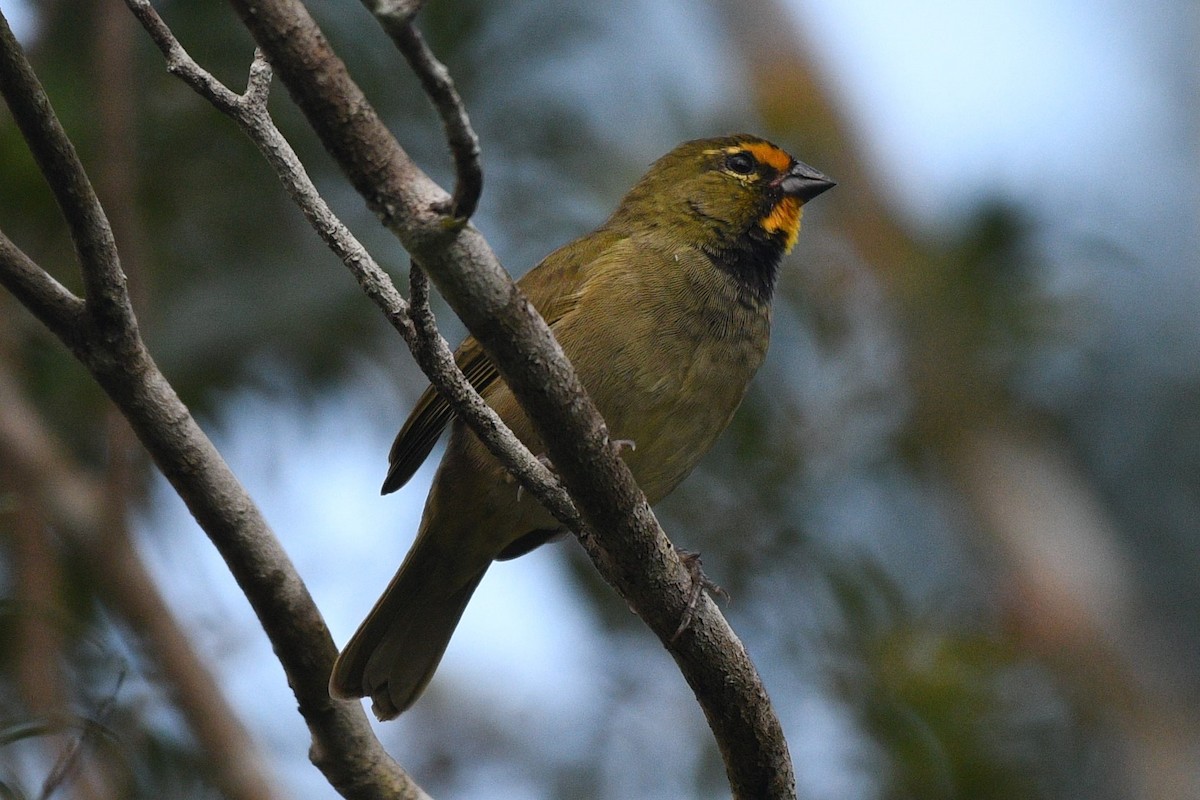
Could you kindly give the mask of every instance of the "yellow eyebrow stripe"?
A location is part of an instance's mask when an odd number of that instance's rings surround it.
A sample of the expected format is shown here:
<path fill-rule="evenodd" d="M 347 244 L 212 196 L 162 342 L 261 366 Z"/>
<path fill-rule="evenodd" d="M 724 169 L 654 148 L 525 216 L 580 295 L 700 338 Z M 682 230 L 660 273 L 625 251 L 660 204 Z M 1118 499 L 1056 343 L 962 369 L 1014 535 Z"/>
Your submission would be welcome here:
<path fill-rule="evenodd" d="M 736 145 L 719 149 L 705 150 L 704 154 L 711 154 L 722 153 L 731 154 L 744 151 L 753 155 L 758 162 L 767 164 L 780 172 L 786 171 L 791 167 L 792 159 L 788 153 L 767 142 L 752 142 L 741 145 Z"/>
<path fill-rule="evenodd" d="M 775 146 L 765 142 L 753 142 L 745 145 L 741 148 L 751 153 L 761 163 L 767 164 L 780 172 L 784 172 L 790 168 L 792 159 L 787 153 Z"/>

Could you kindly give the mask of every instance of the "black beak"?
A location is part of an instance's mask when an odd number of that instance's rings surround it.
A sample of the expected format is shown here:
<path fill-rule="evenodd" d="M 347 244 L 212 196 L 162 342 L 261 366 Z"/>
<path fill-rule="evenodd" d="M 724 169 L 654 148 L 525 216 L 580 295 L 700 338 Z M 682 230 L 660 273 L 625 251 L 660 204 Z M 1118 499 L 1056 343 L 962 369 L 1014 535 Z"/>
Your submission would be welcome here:
<path fill-rule="evenodd" d="M 783 175 L 777 180 L 777 184 L 784 194 L 798 198 L 803 203 L 812 199 L 836 185 L 831 179 L 812 167 L 801 162 L 795 162 L 789 171 Z"/>

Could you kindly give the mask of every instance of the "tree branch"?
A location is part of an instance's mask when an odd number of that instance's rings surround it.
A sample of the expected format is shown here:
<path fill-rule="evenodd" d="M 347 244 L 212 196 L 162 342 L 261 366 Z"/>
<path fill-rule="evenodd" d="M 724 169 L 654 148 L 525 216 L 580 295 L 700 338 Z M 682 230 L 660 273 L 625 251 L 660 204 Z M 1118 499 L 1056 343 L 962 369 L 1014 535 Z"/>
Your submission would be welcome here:
<path fill-rule="evenodd" d="M 638 611 L 669 648 L 701 702 L 721 748 L 734 794 L 739 797 L 789 797 L 795 794 L 786 744 L 754 668 L 714 605 L 704 597 L 684 635 L 673 638 L 691 596 L 691 580 L 624 465 L 613 450 L 606 429 L 547 327 L 507 276 L 478 232 L 455 214 L 462 210 L 409 159 L 388 132 L 302 6 L 290 0 L 234 0 L 234 4 L 327 148 L 365 200 L 423 267 L 481 343 L 529 414 L 586 523 L 576 532 L 601 572 Z M 72 347 L 131 421 L 140 439 L 220 550 L 272 638 L 314 735 L 313 758 L 339 790 L 351 797 L 419 792 L 377 746 L 361 712 L 350 714 L 325 696 L 324 679 L 333 660 L 328 635 L 306 592 L 260 515 L 160 374 L 140 341 L 124 289 L 119 266 L 99 207 L 83 194 L 80 205 L 63 207 L 89 224 L 71 224 L 80 246 L 88 299 L 114 312 L 97 314 L 97 322 L 122 322 L 123 346 L 114 351 L 115 336 L 92 337 Z M 578 526 L 578 518 L 554 502 L 552 480 L 540 486 L 524 485 L 567 523 Z M 253 76 L 245 98 L 265 95 L 265 80 Z M 59 161 L 38 159 L 53 184 L 59 175 Z M 2 44 L 12 63 L 24 62 L 9 35 Z M 71 153 L 66 177 L 87 182 Z M 41 91 L 36 85 L 16 80 L 22 91 L 36 100 Z M 23 116 L 36 123 L 54 119 L 29 112 Z M 520 461 L 510 453 L 501 457 L 510 468 Z M 343 258 L 362 263 L 361 255 L 347 250 Z M 388 318 L 401 325 L 394 303 Z"/>
<path fill-rule="evenodd" d="M 599 570 L 665 643 L 696 693 L 721 748 L 734 794 L 739 797 L 792 797 L 796 791 L 785 740 L 753 664 L 713 603 L 704 596 L 687 631 L 672 640 L 691 596 L 691 578 L 663 533 L 629 472 L 612 448 L 604 425 L 546 325 L 498 263 L 475 228 L 440 212 L 447 207 L 447 195 L 412 162 L 383 124 L 303 6 L 294 0 L 231 0 L 325 146 L 369 206 L 400 239 L 477 338 L 527 412 L 587 525 L 579 537 Z M 588 530 L 603 531 L 602 541 Z"/>
<path fill-rule="evenodd" d="M 85 313 L 85 302 L 76 296 L 41 268 L 0 231 L 0 283 L 53 333 L 63 339 L 74 338 Z"/>
<path fill-rule="evenodd" d="M 88 315 L 111 337 L 130 330 L 136 334 L 136 327 L 110 226 L 73 146 L 50 106 L 48 99 L 5 18 L 0 13 L 0 90 L 39 168 L 45 176 L 67 224 L 75 247 L 84 281 Z"/>
<path fill-rule="evenodd" d="M 415 261 L 410 268 L 410 317 L 413 330 L 412 339 L 405 338 L 417 363 L 455 410 L 456 414 L 467 423 L 493 454 L 502 461 L 516 480 L 572 531 L 580 532 L 585 526 L 569 494 L 554 474 L 524 446 L 472 386 L 455 363 L 453 353 L 437 328 L 429 302 L 429 282 L 425 273 Z"/>
<path fill-rule="evenodd" d="M 220 552 L 267 633 L 284 668 L 313 737 L 311 758 L 337 790 L 349 798 L 423 798 L 427 796 L 379 745 L 359 704 L 330 700 L 327 681 L 337 652 L 324 622 L 292 563 L 251 499 L 152 360 L 139 336 L 108 225 L 72 148 L 6 22 L 0 14 L 0 87 L 68 219 L 89 290 L 85 310 L 94 328 L 87 337 L 59 327 L 54 329 L 126 416 L 142 444 Z M 18 286 L 46 289 L 48 276 L 29 281 L 28 271 L 40 269 L 27 259 L 17 258 L 9 247 L 3 275 L 18 278 Z"/>
<path fill-rule="evenodd" d="M 103 355 L 85 361 L 100 384 L 124 412 L 144 446 L 220 552 L 255 611 L 280 660 L 313 737 L 310 758 L 339 792 L 353 798 L 420 798 L 426 795 L 387 755 L 373 733 L 360 705 L 329 699 L 327 681 L 338 649 L 299 574 L 255 505 L 139 342 L 138 351 L 116 363 Z"/>
<path fill-rule="evenodd" d="M 473 215 L 483 188 L 479 141 L 471 126 L 465 107 L 445 67 L 433 54 L 413 22 L 417 9 L 406 3 L 399 4 L 382 0 L 362 0 L 391 38 L 421 82 L 424 91 L 442 120 L 447 141 L 455 163 L 456 183 L 451 202 L 443 210 L 453 218 L 467 220 Z"/>
<path fill-rule="evenodd" d="M 476 392 L 454 362 L 453 353 L 434 325 L 423 275 L 414 267 L 414 309 L 409 307 L 386 272 L 328 206 L 312 182 L 291 145 L 275 125 L 267 106 L 272 71 L 261 51 L 256 51 L 246 92 L 238 96 L 195 62 L 147 0 L 126 0 L 128 5 L 167 59 L 168 70 L 237 123 L 264 156 L 295 203 L 318 234 L 347 267 L 365 292 L 404 339 L 431 381 L 494 454 L 508 464 L 518 480 L 560 516 L 579 519 L 569 497 L 552 473 L 520 442 Z"/>

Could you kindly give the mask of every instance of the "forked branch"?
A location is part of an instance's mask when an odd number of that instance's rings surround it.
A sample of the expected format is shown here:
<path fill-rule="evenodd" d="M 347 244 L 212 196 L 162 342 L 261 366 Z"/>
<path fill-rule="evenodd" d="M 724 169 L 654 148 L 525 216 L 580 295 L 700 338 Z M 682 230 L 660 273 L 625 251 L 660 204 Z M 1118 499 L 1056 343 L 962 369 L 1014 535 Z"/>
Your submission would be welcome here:
<path fill-rule="evenodd" d="M 571 500 L 552 473 L 519 441 L 477 393 L 454 362 L 452 350 L 433 324 L 427 293 L 414 295 L 415 309 L 410 308 L 387 273 L 324 201 L 289 142 L 272 120 L 267 105 L 272 76 L 270 67 L 260 49 L 255 53 L 245 94 L 237 95 L 194 61 L 147 0 L 127 0 L 127 4 L 167 59 L 168 70 L 189 85 L 194 91 L 236 122 L 263 155 L 294 202 L 318 234 L 351 272 L 363 291 L 401 335 L 432 382 L 495 455 L 509 465 L 517 479 L 558 515 L 578 519 Z M 421 281 L 420 270 L 414 266 L 413 281 Z M 473 140 L 464 116 L 463 127 Z M 414 324 L 414 315 L 427 324 Z"/>
<path fill-rule="evenodd" d="M 0 236 L 0 280 L 25 301 L 69 347 L 124 414 L 147 451 L 216 546 L 255 611 L 282 664 L 313 737 L 312 759 L 344 797 L 421 799 L 426 794 L 392 761 L 374 736 L 361 705 L 330 700 L 327 679 L 337 650 L 316 606 L 287 555 L 251 499 L 152 360 L 139 335 L 108 222 L 72 146 L 5 19 L 0 14 L 0 89 L 61 206 L 74 240 L 87 293 L 85 302 L 75 298 L 11 243 Z"/>

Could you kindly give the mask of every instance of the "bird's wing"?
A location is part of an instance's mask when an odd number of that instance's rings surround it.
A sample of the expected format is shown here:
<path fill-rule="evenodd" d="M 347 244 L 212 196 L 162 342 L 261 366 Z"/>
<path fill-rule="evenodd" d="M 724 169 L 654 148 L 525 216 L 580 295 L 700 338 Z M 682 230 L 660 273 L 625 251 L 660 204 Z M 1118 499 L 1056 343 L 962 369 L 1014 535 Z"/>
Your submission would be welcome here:
<path fill-rule="evenodd" d="M 551 328 L 577 305 L 583 274 L 591 260 L 587 254 L 605 250 L 604 233 L 600 232 L 567 245 L 551 254 L 517 283 Z M 429 455 L 445 427 L 455 415 L 449 403 L 430 385 L 418 400 L 408 419 L 395 439 L 389 455 L 389 470 L 381 491 L 386 494 L 398 489 L 406 483 Z M 482 394 L 499 378 L 498 372 L 475 338 L 469 335 L 456 350 L 455 361 L 473 387 Z"/>
<path fill-rule="evenodd" d="M 384 495 L 401 488 L 412 476 L 428 456 L 448 422 L 452 419 L 454 414 L 448 402 L 430 385 L 420 397 L 409 417 L 395 439 L 389 454 L 389 469 L 381 490 Z M 469 336 L 460 346 L 455 355 L 455 361 L 469 382 L 477 391 L 482 392 L 498 377 L 497 371 L 474 338 Z"/>

